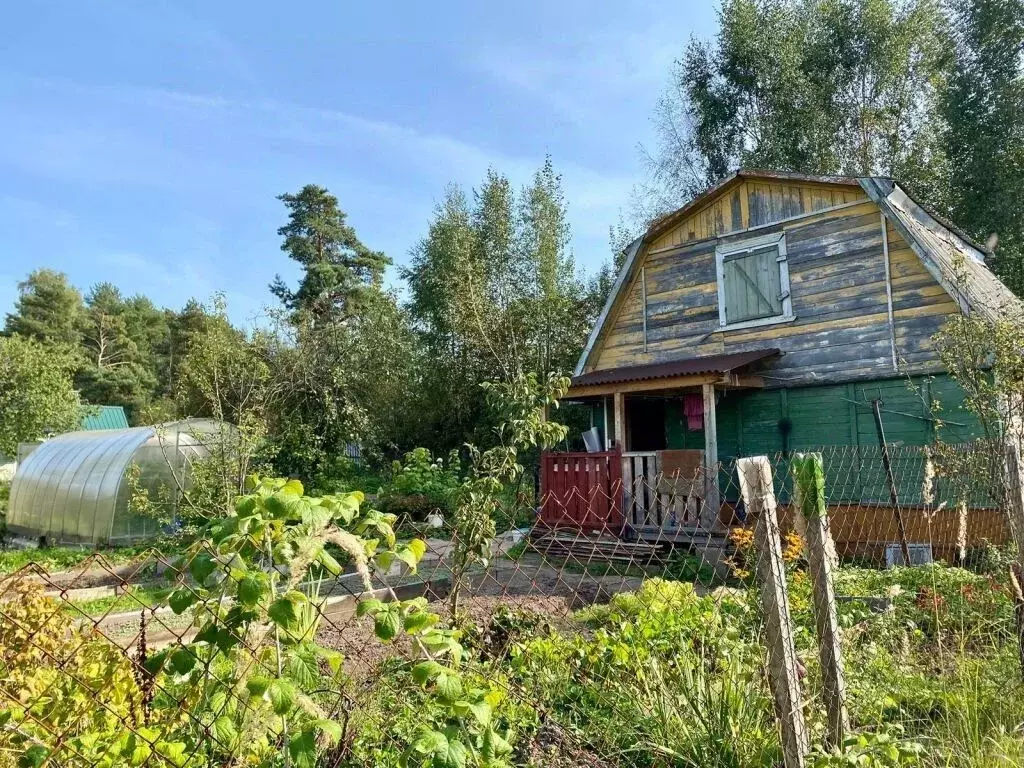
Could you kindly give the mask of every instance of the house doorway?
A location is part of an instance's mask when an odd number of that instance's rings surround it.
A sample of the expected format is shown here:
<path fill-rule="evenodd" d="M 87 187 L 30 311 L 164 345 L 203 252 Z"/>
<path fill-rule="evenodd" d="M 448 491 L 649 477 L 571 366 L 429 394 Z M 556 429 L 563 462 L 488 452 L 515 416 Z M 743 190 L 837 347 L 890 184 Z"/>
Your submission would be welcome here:
<path fill-rule="evenodd" d="M 637 398 L 626 400 L 627 446 L 627 451 L 657 451 L 666 449 L 665 416 L 665 401 L 661 398 Z"/>

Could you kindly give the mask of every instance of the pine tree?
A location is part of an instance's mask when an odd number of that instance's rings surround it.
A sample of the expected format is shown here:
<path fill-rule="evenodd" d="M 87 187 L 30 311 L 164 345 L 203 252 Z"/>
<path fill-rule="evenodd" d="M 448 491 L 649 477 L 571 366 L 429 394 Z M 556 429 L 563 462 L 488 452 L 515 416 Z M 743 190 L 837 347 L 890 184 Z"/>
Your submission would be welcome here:
<path fill-rule="evenodd" d="M 278 197 L 288 210 L 289 222 L 277 230 L 284 239 L 280 248 L 302 267 L 303 276 L 296 290 L 292 291 L 278 275 L 270 289 L 292 312 L 316 322 L 344 320 L 358 313 L 362 296 L 369 290 L 379 290 L 384 272 L 390 261 L 383 253 L 371 250 L 360 241 L 354 229 L 346 223 L 346 214 L 340 209 L 337 199 L 324 188 L 312 184 L 304 186 L 297 194 L 284 194 Z"/>
<path fill-rule="evenodd" d="M 6 315 L 5 334 L 18 334 L 43 341 L 65 344 L 78 348 L 80 340 L 80 326 L 83 310 L 82 296 L 69 282 L 67 276 L 63 273 L 48 269 L 34 270 L 24 281 L 18 283 L 19 296 L 16 303 L 14 312 Z"/>

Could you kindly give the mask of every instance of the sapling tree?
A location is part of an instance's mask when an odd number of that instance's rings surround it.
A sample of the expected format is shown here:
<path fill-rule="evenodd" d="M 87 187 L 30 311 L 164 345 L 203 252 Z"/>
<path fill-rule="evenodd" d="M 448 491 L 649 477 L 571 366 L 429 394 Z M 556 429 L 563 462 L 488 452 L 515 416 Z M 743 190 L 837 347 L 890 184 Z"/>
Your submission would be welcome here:
<path fill-rule="evenodd" d="M 465 574 L 475 564 L 487 565 L 496 531 L 495 518 L 506 485 L 516 480 L 524 472 L 519 460 L 520 451 L 534 447 L 550 448 L 565 438 L 566 426 L 547 420 L 548 409 L 556 407 L 568 388 L 569 379 L 561 374 L 550 374 L 542 381 L 533 373 L 516 375 L 510 381 L 490 382 L 483 384 L 490 407 L 499 415 L 496 431 L 496 445 L 482 452 L 473 446 L 468 446 L 470 454 L 470 471 L 456 494 L 454 524 L 455 544 L 452 563 L 453 577 L 451 600 L 453 614 L 457 613 Z"/>

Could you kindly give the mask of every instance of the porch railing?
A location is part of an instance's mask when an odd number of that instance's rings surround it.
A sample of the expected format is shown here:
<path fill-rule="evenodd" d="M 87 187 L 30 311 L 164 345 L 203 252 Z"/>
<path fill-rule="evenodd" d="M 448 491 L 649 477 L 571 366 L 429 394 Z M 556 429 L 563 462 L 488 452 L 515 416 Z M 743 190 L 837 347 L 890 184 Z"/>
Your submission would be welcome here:
<path fill-rule="evenodd" d="M 562 526 L 620 534 L 625 523 L 622 513 L 623 486 L 622 481 L 623 454 L 615 450 L 600 452 L 543 453 L 541 460 L 541 499 L 540 518 L 542 523 L 553 527 Z"/>
<path fill-rule="evenodd" d="M 705 488 L 702 453 L 694 450 L 690 463 L 683 462 L 683 466 L 665 466 L 663 462 L 664 452 L 627 452 L 622 454 L 624 494 L 623 511 L 628 524 L 637 531 L 674 531 L 698 526 L 704 504 Z"/>

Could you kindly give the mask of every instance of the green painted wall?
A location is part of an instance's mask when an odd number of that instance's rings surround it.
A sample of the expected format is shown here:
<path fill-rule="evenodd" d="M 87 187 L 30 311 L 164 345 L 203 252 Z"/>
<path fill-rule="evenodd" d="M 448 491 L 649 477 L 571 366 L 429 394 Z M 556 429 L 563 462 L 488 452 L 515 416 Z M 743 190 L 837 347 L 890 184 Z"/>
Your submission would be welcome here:
<path fill-rule="evenodd" d="M 717 411 L 720 456 L 752 455 L 789 450 L 805 450 L 833 446 L 877 446 L 878 442 L 871 401 L 880 398 L 887 443 L 898 445 L 927 445 L 936 439 L 935 418 L 943 420 L 942 438 L 949 443 L 981 437 L 981 428 L 976 418 L 964 408 L 962 391 L 952 379 L 944 375 L 776 390 L 747 391 L 735 390 L 726 392 L 719 402 Z M 789 423 L 788 439 L 779 425 L 784 419 Z M 941 409 L 933 411 L 932 404 L 937 401 Z"/>
<path fill-rule="evenodd" d="M 889 493 L 881 462 L 871 401 L 880 397 L 887 444 L 917 446 L 933 443 L 936 438 L 935 418 L 942 419 L 941 436 L 945 442 L 960 442 L 982 436 L 979 421 L 962 406 L 963 394 L 956 382 L 944 375 L 774 390 L 732 390 L 723 392 L 717 406 L 719 456 L 727 465 L 734 457 L 823 449 L 826 473 L 835 498 L 888 501 Z M 672 401 L 666 411 L 666 433 L 668 448 L 704 448 L 703 430 L 688 431 L 682 411 L 682 401 Z M 921 459 L 902 458 L 895 469 L 899 494 L 903 502 L 910 503 L 920 495 Z M 788 498 L 788 472 L 783 468 L 775 477 L 782 483 L 780 498 Z M 842 456 L 830 456 L 829 447 L 858 447 L 856 452 L 843 451 Z M 736 483 L 723 476 L 722 489 L 732 489 Z M 779 426 L 788 421 L 788 435 Z"/>

